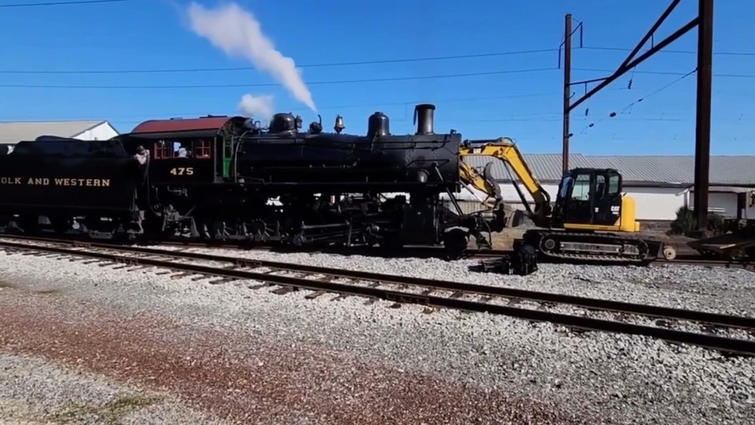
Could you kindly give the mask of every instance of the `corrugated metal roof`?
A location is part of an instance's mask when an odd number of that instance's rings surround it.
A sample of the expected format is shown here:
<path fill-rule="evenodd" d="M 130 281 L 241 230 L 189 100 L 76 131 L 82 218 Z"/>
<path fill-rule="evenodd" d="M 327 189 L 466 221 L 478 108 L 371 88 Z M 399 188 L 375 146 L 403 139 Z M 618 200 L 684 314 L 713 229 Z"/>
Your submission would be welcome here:
<path fill-rule="evenodd" d="M 613 168 L 619 170 L 627 182 L 694 184 L 694 156 L 590 156 L 579 154 L 570 154 L 569 168 Z M 723 185 L 755 185 L 755 156 L 710 156 L 710 184 Z M 561 180 L 561 154 L 526 154 L 525 158 L 536 178 L 542 182 L 557 181 Z M 495 178 L 501 180 L 510 180 L 509 175 L 501 161 L 494 160 L 494 165 L 492 171 Z M 469 157 L 464 160 L 480 170 L 492 159 L 483 157 Z"/>
<path fill-rule="evenodd" d="M 0 143 L 16 143 L 23 140 L 28 141 L 32 141 L 38 137 L 44 135 L 50 135 L 64 137 L 73 137 L 108 121 L 61 121 L 59 122 L 0 122 Z"/>

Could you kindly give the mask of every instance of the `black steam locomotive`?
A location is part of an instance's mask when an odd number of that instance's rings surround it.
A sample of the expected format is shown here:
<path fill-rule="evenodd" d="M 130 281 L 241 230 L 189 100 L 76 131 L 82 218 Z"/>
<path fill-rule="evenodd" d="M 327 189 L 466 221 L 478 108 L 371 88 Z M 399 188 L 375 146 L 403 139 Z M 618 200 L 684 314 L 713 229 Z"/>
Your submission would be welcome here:
<path fill-rule="evenodd" d="M 128 239 L 141 238 L 158 239 L 179 236 L 217 240 L 240 239 L 263 243 L 373 245 L 396 247 L 411 244 L 443 244 L 456 251 L 465 247 L 468 235 L 480 236 L 480 230 L 498 231 L 503 217 L 485 221 L 479 214 L 463 215 L 452 195 L 461 189 L 459 147 L 463 142 L 460 133 L 435 134 L 433 127 L 434 105 L 418 105 L 415 109 L 416 135 L 391 135 L 388 117 L 378 111 L 369 117 L 368 130 L 365 136 L 343 134 L 343 117 L 337 116 L 333 134 L 323 132 L 322 121 L 310 123 L 308 131 L 301 131 L 302 119 L 289 113 L 275 114 L 267 128 L 244 117 L 210 116 L 201 118 L 145 121 L 131 132 L 106 141 L 85 141 L 45 136 L 33 141 L 21 141 L 11 153 L 0 156 L 0 219 L 11 228 L 28 233 L 38 233 L 45 225 L 60 233 L 76 231 Z M 446 194 L 456 208 L 446 208 L 440 194 Z"/>

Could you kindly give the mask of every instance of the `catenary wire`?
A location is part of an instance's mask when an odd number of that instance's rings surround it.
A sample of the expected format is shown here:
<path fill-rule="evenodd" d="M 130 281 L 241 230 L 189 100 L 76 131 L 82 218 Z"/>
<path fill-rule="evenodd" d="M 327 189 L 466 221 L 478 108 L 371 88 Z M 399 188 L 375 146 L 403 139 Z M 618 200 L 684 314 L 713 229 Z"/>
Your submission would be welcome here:
<path fill-rule="evenodd" d="M 635 105 L 644 101 L 651 97 L 660 93 L 690 76 L 696 73 L 697 69 L 693 69 L 693 70 L 670 82 L 653 91 L 642 97 L 641 97 L 625 106 L 617 112 L 612 112 L 598 121 L 590 123 L 582 129 L 581 133 L 584 134 L 588 129 L 593 127 L 597 124 L 606 120 L 625 113 L 626 111 L 631 109 Z M 657 120 L 665 121 L 663 118 Z"/>
<path fill-rule="evenodd" d="M 30 2 L 18 3 L 12 3 L 0 4 L 0 8 L 10 8 L 33 7 L 50 7 L 55 6 L 78 5 L 91 5 L 98 4 L 111 3 L 130 2 L 136 0 L 80 0 L 76 1 L 70 1 L 48 2 L 42 2 L 34 3 Z"/>
<path fill-rule="evenodd" d="M 579 48 L 583 50 L 608 51 L 615 51 L 630 52 L 633 50 L 629 48 L 613 47 L 589 46 L 584 46 Z M 713 54 L 715 56 L 755 56 L 755 52 L 738 52 L 714 51 Z M 693 50 L 684 50 L 666 49 L 664 48 L 657 53 L 685 54 L 697 54 L 697 51 Z"/>

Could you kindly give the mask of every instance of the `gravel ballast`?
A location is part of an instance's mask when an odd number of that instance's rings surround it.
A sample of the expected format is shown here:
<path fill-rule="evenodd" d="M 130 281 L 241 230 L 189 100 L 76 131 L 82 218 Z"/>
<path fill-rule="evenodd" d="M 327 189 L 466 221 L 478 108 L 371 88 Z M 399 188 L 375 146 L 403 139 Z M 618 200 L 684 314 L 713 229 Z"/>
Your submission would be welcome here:
<path fill-rule="evenodd" d="M 470 271 L 468 267 L 477 265 L 480 260 L 464 260 L 449 262 L 439 259 L 389 259 L 361 256 L 344 256 L 314 253 L 283 253 L 260 250 L 244 250 L 197 248 L 186 248 L 170 246 L 151 246 L 150 248 L 167 250 L 206 253 L 224 256 L 291 263 L 419 277 L 515 288 L 637 303 L 755 317 L 755 304 L 751 301 L 755 295 L 755 273 L 746 270 L 684 265 L 642 267 L 596 266 L 556 264 L 540 264 L 537 272 L 528 276 L 518 276 Z"/>
<path fill-rule="evenodd" d="M 727 359 L 702 349 L 674 346 L 647 338 L 605 334 L 572 334 L 548 324 L 534 324 L 500 316 L 443 311 L 428 314 L 422 306 L 390 307 L 392 303 L 378 302 L 366 305 L 365 300 L 353 297 L 330 302 L 335 296 L 326 295 L 307 301 L 304 291 L 277 296 L 266 290 L 249 290 L 252 281 L 213 285 L 187 278 L 174 279 L 149 272 L 127 273 L 107 267 L 0 253 L 1 280 L 19 287 L 4 291 L 37 291 L 129 314 L 147 314 L 169 318 L 182 326 L 210 327 L 227 341 L 234 340 L 227 333 L 263 341 L 275 341 L 295 353 L 300 345 L 316 346 L 364 364 L 378 365 L 400 375 L 417 373 L 470 387 L 467 391 L 496 392 L 499 401 L 510 396 L 517 400 L 534 400 L 531 410 L 561 424 L 582 419 L 597 423 L 745 424 L 754 421 L 755 360 L 749 359 Z M 327 266 L 457 280 L 466 275 L 493 284 L 554 291 L 558 278 L 564 286 L 585 277 L 592 282 L 579 289 L 577 295 L 600 296 L 584 292 L 586 287 L 610 288 L 618 299 L 637 302 L 634 296 L 657 301 L 660 293 L 674 306 L 684 303 L 681 293 L 694 298 L 697 294 L 674 289 L 684 279 L 713 291 L 713 285 L 731 285 L 741 298 L 750 285 L 745 272 L 702 268 L 634 269 L 543 265 L 537 274 L 526 277 L 470 274 L 465 268 L 472 261 L 449 263 L 433 260 L 394 260 L 302 254 L 281 254 L 231 251 L 237 256 L 262 258 Z M 732 308 L 719 296 L 717 310 L 732 313 L 740 310 L 745 301 Z M 184 346 L 185 336 L 167 333 L 159 337 Z M 649 290 L 644 282 L 661 282 L 666 286 Z M 633 292 L 619 297 L 621 281 Z M 480 423 L 497 423 L 492 412 Z M 244 352 L 237 353 L 238 359 L 246 359 Z M 468 423 L 458 417 L 454 423 Z"/>

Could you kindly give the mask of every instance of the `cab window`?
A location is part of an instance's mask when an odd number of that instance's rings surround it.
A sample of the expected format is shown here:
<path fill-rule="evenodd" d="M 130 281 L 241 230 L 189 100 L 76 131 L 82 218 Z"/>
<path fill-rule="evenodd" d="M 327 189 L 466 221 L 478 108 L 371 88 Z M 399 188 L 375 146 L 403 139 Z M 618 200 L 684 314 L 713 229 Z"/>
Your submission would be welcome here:
<path fill-rule="evenodd" d="M 571 199 L 581 201 L 588 201 L 590 198 L 590 174 L 579 174 L 574 181 L 572 192 Z"/>
<path fill-rule="evenodd" d="M 608 182 L 608 194 L 611 195 L 615 195 L 619 193 L 620 191 L 620 176 L 616 175 L 613 175 L 609 177 Z"/>
<path fill-rule="evenodd" d="M 573 178 L 569 176 L 565 176 L 562 180 L 560 187 L 559 198 L 564 199 L 568 196 L 569 191 L 571 187 L 572 179 Z"/>
<path fill-rule="evenodd" d="M 606 177 L 603 175 L 596 175 L 596 183 L 595 198 L 598 199 L 603 199 L 606 195 Z"/>
<path fill-rule="evenodd" d="M 153 158 L 157 160 L 164 159 L 179 158 L 202 159 L 207 159 L 211 158 L 212 144 L 212 139 L 211 139 L 177 140 L 159 140 L 155 142 L 153 149 Z"/>

